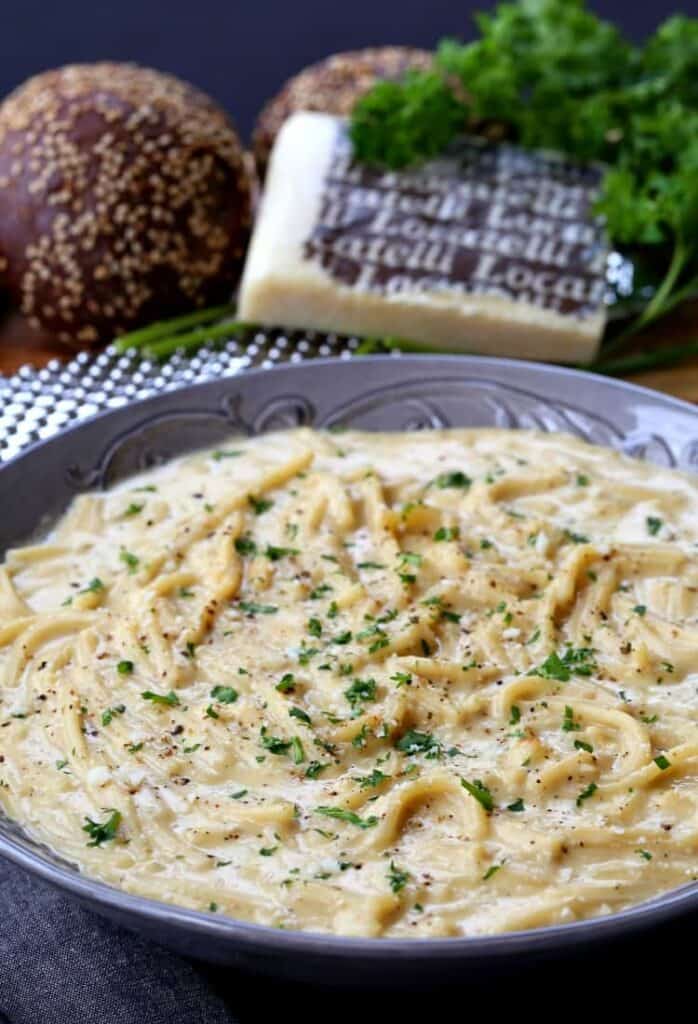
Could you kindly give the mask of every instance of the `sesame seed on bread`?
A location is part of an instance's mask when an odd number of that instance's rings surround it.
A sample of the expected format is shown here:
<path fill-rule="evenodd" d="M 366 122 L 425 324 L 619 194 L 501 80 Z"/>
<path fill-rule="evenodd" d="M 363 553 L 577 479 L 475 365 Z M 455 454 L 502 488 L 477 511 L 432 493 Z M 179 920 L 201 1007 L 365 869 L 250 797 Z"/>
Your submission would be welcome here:
<path fill-rule="evenodd" d="M 253 135 L 253 149 L 260 177 L 264 175 L 272 145 L 283 123 L 292 113 L 302 110 L 316 111 L 341 116 L 350 114 L 356 102 L 379 80 L 398 79 L 411 69 L 425 69 L 431 66 L 433 55 L 421 49 L 396 46 L 385 46 L 335 54 L 305 69 L 287 81 L 279 93 L 264 106 L 257 120 Z"/>
<path fill-rule="evenodd" d="M 239 275 L 250 228 L 252 184 L 239 139 L 227 115 L 202 92 L 170 75 L 128 64 L 101 63 L 69 66 L 39 74 L 21 86 L 0 104 L 0 276 L 27 318 L 75 348 L 107 341 L 139 324 L 227 298 Z"/>

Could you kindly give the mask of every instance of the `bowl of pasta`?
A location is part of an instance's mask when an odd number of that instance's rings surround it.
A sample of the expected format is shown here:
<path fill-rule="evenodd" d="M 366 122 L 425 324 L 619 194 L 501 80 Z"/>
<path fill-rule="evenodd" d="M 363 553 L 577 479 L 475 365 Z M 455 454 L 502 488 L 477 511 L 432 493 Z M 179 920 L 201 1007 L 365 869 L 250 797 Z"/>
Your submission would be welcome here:
<path fill-rule="evenodd" d="M 319 361 L 197 385 L 108 412 L 37 445 L 0 468 L 0 852 L 101 913 L 189 955 L 289 977 L 335 981 L 442 978 L 623 936 L 695 909 L 697 901 L 698 726 L 695 694 L 698 669 L 698 413 L 685 403 L 632 386 L 556 367 L 474 357 L 408 356 Z"/>

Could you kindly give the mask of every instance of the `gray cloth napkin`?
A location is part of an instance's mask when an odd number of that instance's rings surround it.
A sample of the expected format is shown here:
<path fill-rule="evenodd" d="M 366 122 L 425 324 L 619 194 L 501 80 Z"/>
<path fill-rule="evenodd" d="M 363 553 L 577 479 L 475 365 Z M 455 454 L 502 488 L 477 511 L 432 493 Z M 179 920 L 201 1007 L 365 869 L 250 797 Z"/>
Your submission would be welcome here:
<path fill-rule="evenodd" d="M 189 962 L 104 921 L 84 909 L 52 887 L 32 878 L 0 857 L 0 1024 L 201 1024 L 236 1024 L 206 969 Z"/>

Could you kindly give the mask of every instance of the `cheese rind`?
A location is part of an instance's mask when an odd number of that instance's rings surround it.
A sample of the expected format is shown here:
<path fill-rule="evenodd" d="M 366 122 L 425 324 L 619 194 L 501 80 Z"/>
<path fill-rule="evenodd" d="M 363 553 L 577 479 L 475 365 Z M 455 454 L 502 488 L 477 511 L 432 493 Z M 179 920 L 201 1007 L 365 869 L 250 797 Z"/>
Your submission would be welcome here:
<path fill-rule="evenodd" d="M 300 112 L 287 121 L 277 139 L 241 285 L 239 316 L 255 323 L 373 336 L 395 336 L 443 349 L 579 363 L 594 357 L 605 322 L 603 298 L 606 250 L 601 229 L 589 213 L 599 173 L 509 147 L 503 152 L 466 139 L 459 154 L 432 163 L 416 172 L 381 172 L 353 164 L 344 120 L 321 114 Z"/>

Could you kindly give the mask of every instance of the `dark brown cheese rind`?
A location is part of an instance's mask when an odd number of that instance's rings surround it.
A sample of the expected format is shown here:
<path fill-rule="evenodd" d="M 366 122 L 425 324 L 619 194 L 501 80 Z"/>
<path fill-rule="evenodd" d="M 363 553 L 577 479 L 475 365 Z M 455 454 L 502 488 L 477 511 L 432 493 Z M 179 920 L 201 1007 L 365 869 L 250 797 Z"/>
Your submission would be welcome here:
<path fill-rule="evenodd" d="M 407 71 L 431 67 L 432 56 L 429 52 L 416 48 L 387 46 L 335 54 L 305 69 L 288 81 L 277 95 L 267 103 L 259 115 L 253 136 L 253 149 L 260 176 L 265 174 L 271 148 L 283 123 L 292 113 L 302 110 L 315 111 L 345 116 L 350 114 L 356 102 L 368 92 L 378 80 L 400 79 Z"/>
<path fill-rule="evenodd" d="M 250 229 L 250 179 L 238 137 L 226 114 L 204 94 L 172 76 L 130 65 L 102 63 L 70 66 L 38 75 L 10 95 L 0 107 L 0 270 L 18 305 L 33 323 L 53 332 L 61 341 L 79 348 L 106 341 L 136 325 L 226 298 L 238 278 Z"/>

